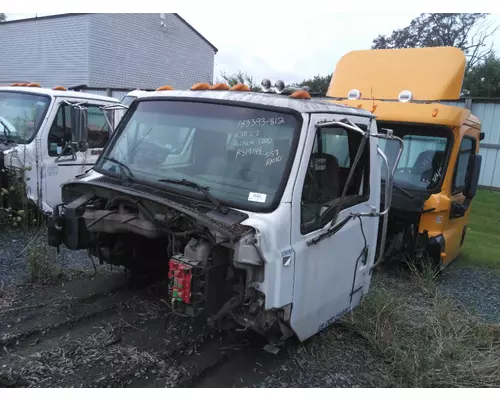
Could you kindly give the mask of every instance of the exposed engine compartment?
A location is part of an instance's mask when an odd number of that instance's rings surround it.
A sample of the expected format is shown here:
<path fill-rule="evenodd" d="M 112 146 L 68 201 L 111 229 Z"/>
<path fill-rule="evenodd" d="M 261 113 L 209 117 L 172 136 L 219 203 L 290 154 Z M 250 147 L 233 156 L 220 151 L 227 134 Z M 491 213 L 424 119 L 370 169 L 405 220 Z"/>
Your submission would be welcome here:
<path fill-rule="evenodd" d="M 124 267 L 137 277 L 158 280 L 167 280 L 166 291 L 172 312 L 183 316 L 200 317 L 213 324 L 219 321 L 233 321 L 264 334 L 274 331 L 281 337 L 289 336 L 293 333 L 287 326 L 282 312 L 264 310 L 264 294 L 255 289 L 255 283 L 264 281 L 264 260 L 257 247 L 253 229 L 247 226 L 243 234 L 231 238 L 221 230 L 210 229 L 203 221 L 176 209 L 159 204 L 146 202 L 139 197 L 130 196 L 113 190 L 100 190 L 98 196 L 93 189 L 82 192 L 77 192 L 67 204 L 56 210 L 49 225 L 49 244 L 56 247 L 63 243 L 71 249 L 86 249 L 102 263 Z"/>

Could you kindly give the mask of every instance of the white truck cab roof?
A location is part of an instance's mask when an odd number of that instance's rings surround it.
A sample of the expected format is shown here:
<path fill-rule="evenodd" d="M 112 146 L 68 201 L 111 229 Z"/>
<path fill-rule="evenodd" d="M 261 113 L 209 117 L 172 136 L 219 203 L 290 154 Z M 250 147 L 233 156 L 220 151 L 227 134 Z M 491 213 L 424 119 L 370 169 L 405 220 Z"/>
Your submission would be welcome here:
<path fill-rule="evenodd" d="M 166 90 L 164 91 L 145 92 L 139 97 L 144 98 L 155 98 L 159 99 L 164 98 L 188 98 L 211 99 L 215 100 L 248 103 L 259 105 L 292 109 L 300 113 L 334 113 L 354 115 L 364 117 L 373 117 L 373 114 L 366 110 L 356 108 L 333 103 L 330 101 L 318 98 L 313 98 L 305 100 L 301 99 L 294 99 L 287 96 L 277 95 L 273 93 L 266 93 L 220 90 L 200 90 L 194 91 Z"/>
<path fill-rule="evenodd" d="M 141 97 L 145 94 L 150 93 L 150 92 L 138 89 L 131 91 L 128 94 L 122 98 L 121 103 L 126 106 L 128 107 L 136 98 Z"/>
<path fill-rule="evenodd" d="M 87 93 L 63 89 L 53 89 L 36 87 L 16 86 L 0 86 L 0 91 L 22 92 L 26 93 L 30 93 L 43 95 L 47 95 L 53 97 L 77 97 L 83 99 L 87 99 L 98 100 L 106 102 L 110 102 L 119 103 L 120 101 L 116 98 Z"/>

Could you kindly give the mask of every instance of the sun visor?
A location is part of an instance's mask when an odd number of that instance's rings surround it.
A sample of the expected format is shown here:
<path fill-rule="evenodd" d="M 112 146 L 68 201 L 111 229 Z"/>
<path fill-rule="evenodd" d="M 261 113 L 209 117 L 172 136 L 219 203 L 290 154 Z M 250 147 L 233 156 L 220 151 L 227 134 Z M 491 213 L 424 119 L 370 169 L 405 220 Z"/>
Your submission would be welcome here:
<path fill-rule="evenodd" d="M 403 91 L 408 91 L 404 94 L 408 99 L 409 91 L 412 100 L 423 101 L 453 100 L 459 99 L 466 66 L 466 56 L 460 49 L 453 47 L 431 47 L 427 48 L 397 49 L 366 50 L 354 51 L 345 54 L 338 62 L 328 89 L 327 96 L 346 99 L 350 91 L 353 97 L 364 99 L 397 100 Z"/>

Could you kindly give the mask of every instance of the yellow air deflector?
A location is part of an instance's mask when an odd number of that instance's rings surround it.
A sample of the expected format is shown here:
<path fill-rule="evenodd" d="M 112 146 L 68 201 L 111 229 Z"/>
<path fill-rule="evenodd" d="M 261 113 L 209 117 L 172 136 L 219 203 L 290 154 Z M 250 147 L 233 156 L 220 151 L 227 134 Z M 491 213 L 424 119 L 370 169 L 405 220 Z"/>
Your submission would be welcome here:
<path fill-rule="evenodd" d="M 459 99 L 466 66 L 466 57 L 460 49 L 453 47 L 431 47 L 427 48 L 369 50 L 353 51 L 346 54 L 338 62 L 328 89 L 327 95 L 331 97 L 346 98 L 351 90 L 360 90 L 362 99 L 397 100 L 400 93 L 405 90 L 411 92 L 413 101 L 428 101 L 451 100 Z"/>

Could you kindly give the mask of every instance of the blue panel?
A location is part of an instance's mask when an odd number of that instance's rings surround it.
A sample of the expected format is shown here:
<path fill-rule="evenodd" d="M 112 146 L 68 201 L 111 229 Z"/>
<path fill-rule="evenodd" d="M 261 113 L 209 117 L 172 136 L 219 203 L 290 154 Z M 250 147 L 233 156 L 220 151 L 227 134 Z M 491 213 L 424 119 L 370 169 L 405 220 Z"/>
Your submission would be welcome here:
<path fill-rule="evenodd" d="M 495 101 L 487 102 L 483 100 L 472 100 L 471 112 L 481 120 L 482 130 L 485 134 L 485 138 L 481 143 L 482 147 L 480 153 L 483 157 L 483 162 L 480 177 L 480 185 L 488 187 L 500 188 L 500 149 L 490 148 L 485 148 L 484 144 L 500 145 L 500 103 Z M 443 102 L 443 104 L 462 107 L 465 107 L 465 101 L 462 100 L 457 102 Z"/>
<path fill-rule="evenodd" d="M 500 144 L 500 104 L 494 103 L 474 103 L 473 101 L 471 112 L 482 120 L 482 129 L 485 133 L 485 139 L 482 143 L 495 144 Z"/>

